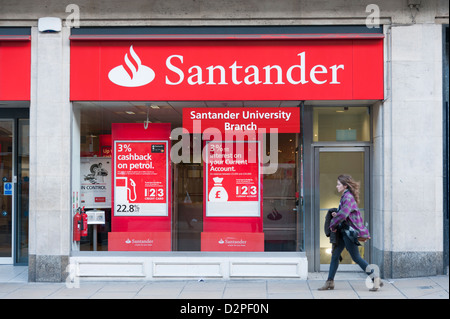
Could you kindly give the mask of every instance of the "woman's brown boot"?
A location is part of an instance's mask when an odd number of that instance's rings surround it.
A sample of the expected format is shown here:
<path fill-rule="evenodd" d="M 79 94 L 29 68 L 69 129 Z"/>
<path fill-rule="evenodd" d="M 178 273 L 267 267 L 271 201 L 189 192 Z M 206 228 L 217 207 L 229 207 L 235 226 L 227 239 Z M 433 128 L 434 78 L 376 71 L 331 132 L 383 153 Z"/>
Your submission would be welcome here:
<path fill-rule="evenodd" d="M 324 285 L 320 288 L 317 289 L 321 291 L 324 290 L 333 290 L 334 288 L 334 280 L 327 280 Z"/>

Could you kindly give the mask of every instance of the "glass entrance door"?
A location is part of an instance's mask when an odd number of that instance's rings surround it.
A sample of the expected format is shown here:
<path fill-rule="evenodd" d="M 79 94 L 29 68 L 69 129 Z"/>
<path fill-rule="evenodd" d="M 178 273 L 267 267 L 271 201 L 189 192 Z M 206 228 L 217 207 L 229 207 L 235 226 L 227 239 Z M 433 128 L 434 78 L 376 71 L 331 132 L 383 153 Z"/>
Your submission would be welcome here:
<path fill-rule="evenodd" d="M 14 124 L 13 120 L 4 120 L 0 119 L 0 176 L 1 180 L 0 199 L 0 263 L 12 263 L 13 236 L 14 204 L 13 198 L 14 194 L 13 155 L 13 136 Z"/>
<path fill-rule="evenodd" d="M 8 119 L 4 119 L 0 118 L 0 177 L 1 181 L 0 188 L 0 264 L 26 264 L 28 260 L 28 196 L 29 174 L 29 120 L 20 118 Z M 21 114 L 16 111 L 15 115 Z"/>
<path fill-rule="evenodd" d="M 360 182 L 360 200 L 359 207 L 365 222 L 368 226 L 369 216 L 369 200 L 368 196 L 369 178 L 369 154 L 368 147 L 316 147 L 315 152 L 315 204 L 316 246 L 316 265 L 320 264 L 320 271 L 328 271 L 331 258 L 331 251 L 332 245 L 328 236 L 327 238 L 324 231 L 325 218 L 329 209 L 338 207 L 341 195 L 336 189 L 337 177 L 342 174 L 347 174 L 352 175 L 353 179 Z M 359 266 L 354 263 L 346 250 L 344 250 L 339 268 L 339 270 L 358 270 Z M 368 257 L 368 244 L 360 246 L 360 253 L 363 258 Z"/>

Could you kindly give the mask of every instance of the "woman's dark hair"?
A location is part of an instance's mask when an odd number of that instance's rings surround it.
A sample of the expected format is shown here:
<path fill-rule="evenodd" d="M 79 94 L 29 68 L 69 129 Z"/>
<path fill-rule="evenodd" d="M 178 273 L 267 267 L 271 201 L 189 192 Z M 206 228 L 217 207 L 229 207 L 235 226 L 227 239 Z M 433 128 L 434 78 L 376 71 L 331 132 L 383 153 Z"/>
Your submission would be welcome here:
<path fill-rule="evenodd" d="M 347 186 L 347 188 L 352 194 L 355 199 L 355 200 L 359 205 L 359 197 L 360 183 L 353 180 L 353 178 L 349 175 L 347 175 L 343 174 L 338 177 L 338 179 L 342 185 Z"/>

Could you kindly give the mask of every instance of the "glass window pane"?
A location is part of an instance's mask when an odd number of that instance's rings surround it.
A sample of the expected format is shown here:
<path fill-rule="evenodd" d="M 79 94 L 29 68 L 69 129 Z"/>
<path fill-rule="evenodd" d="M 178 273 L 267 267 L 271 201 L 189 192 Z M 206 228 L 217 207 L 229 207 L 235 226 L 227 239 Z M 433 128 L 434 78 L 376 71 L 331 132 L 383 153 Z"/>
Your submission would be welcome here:
<path fill-rule="evenodd" d="M 368 107 L 313 107 L 313 142 L 326 141 L 370 141 L 370 116 Z"/>
<path fill-rule="evenodd" d="M 178 185 L 176 186 L 177 200 L 177 206 L 175 218 L 176 218 L 176 227 L 173 227 L 176 234 L 176 245 L 175 250 L 182 251 L 200 251 L 201 247 L 200 245 L 201 235 L 203 228 L 203 164 L 188 163 L 177 165 Z"/>
<path fill-rule="evenodd" d="M 2 184 L 5 191 L 0 192 L 0 257 L 12 257 L 12 228 L 13 204 L 12 200 L 13 196 L 13 188 L 12 190 L 13 182 L 13 120 L 0 120 L 0 175 L 2 179 Z"/>
<path fill-rule="evenodd" d="M 298 188 L 297 162 L 298 152 L 296 134 L 278 134 L 278 168 L 275 173 L 264 175 L 264 190 L 263 213 L 265 241 L 265 251 L 295 251 L 298 246 L 297 228 L 298 218 L 297 200 Z M 266 150 L 271 150 L 269 145 Z"/>
<path fill-rule="evenodd" d="M 29 119 L 19 119 L 18 154 L 18 197 L 17 201 L 18 209 L 17 208 L 18 216 L 18 223 L 17 227 L 18 231 L 17 252 L 17 263 L 27 263 L 28 259 L 28 232 L 29 210 L 29 200 L 28 202 L 29 194 Z"/>
<path fill-rule="evenodd" d="M 190 162 L 172 163 L 171 180 L 172 180 L 171 251 L 202 251 L 202 239 L 216 245 L 222 240 L 236 241 L 236 252 L 245 239 L 252 245 L 256 242 L 265 251 L 296 251 L 303 250 L 303 225 L 303 215 L 299 201 L 301 174 L 299 147 L 301 139 L 299 134 L 290 134 L 284 133 L 265 137 L 265 148 L 260 144 L 267 157 L 273 160 L 273 155 L 267 154 L 271 150 L 270 143 L 277 144 L 278 168 L 270 174 L 261 174 L 259 185 L 262 184 L 262 210 L 258 209 L 258 222 L 254 222 L 255 218 L 251 216 L 238 216 L 240 211 L 228 212 L 232 218 L 212 217 L 216 227 L 211 232 L 205 214 L 206 182 L 204 162 L 196 163 Z M 81 237 L 80 251 L 109 251 L 110 237 L 114 225 L 111 221 L 115 214 L 111 207 L 111 191 L 115 184 L 111 181 L 113 168 L 111 164 L 111 145 L 112 123 L 143 123 L 147 116 L 147 109 L 143 105 L 131 106 L 115 102 L 103 104 L 75 103 L 74 111 L 81 113 L 76 117 L 77 125 L 80 129 L 80 190 L 74 190 L 75 194 L 79 192 L 80 198 L 74 199 L 88 210 L 99 209 L 105 212 L 105 223 L 101 225 L 89 225 L 88 236 Z M 151 110 L 149 118 L 152 123 L 156 123 L 160 117 L 170 123 L 172 130 L 182 125 L 181 112 L 175 110 L 171 105 L 167 104 Z M 194 159 L 194 139 L 201 138 L 201 147 L 207 144 L 202 135 L 189 134 L 190 160 Z M 216 238 L 206 232 L 226 235 L 230 232 L 247 233 L 241 238 Z M 94 194 L 89 194 L 85 189 L 91 189 L 90 183 L 94 183 L 97 189 L 104 184 L 108 191 L 104 195 L 98 191 Z M 243 173 L 252 175 L 238 179 L 240 184 L 247 185 L 254 175 L 253 170 Z M 248 190 L 245 186 L 239 190 L 234 184 L 229 191 L 241 195 Z M 181 141 L 172 139 L 172 148 Z M 99 164 L 105 174 L 97 174 Z M 109 137 L 109 144 L 101 137 Z M 203 160 L 201 156 L 196 157 Z"/>

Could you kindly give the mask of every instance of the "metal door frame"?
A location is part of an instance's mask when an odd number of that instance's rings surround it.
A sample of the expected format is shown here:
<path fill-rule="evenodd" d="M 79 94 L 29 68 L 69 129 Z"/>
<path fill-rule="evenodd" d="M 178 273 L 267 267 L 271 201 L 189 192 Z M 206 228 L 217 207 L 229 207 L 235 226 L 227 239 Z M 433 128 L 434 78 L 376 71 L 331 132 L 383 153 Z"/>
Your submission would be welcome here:
<path fill-rule="evenodd" d="M 11 257 L 0 257 L 0 265 L 18 265 L 22 264 L 17 261 L 18 254 L 17 250 L 19 229 L 17 229 L 18 225 L 18 220 L 17 220 L 19 212 L 17 211 L 18 205 L 17 206 L 18 184 L 17 180 L 18 176 L 18 163 L 19 131 L 19 120 L 24 119 L 29 119 L 29 108 L 25 107 L 7 107 L 3 108 L 0 108 L 0 121 L 12 121 L 12 178 L 13 186 L 12 190 L 11 221 Z"/>
<path fill-rule="evenodd" d="M 365 205 L 364 210 L 364 222 L 369 222 L 369 232 L 371 229 L 371 217 L 370 178 L 370 145 L 365 144 L 352 146 L 348 145 L 339 146 L 333 145 L 313 145 L 314 155 L 313 165 L 314 169 L 314 179 L 313 214 L 313 223 L 314 243 L 313 247 L 314 269 L 316 271 L 328 271 L 330 265 L 326 264 L 320 264 L 320 231 L 324 231 L 320 227 L 320 215 L 315 212 L 319 212 L 320 204 L 320 191 L 319 178 L 320 152 L 364 152 L 364 201 Z M 356 271 L 360 270 L 359 265 L 345 265 L 343 264 L 339 266 L 339 271 Z M 370 263 L 371 252 L 369 243 L 364 243 L 364 259 Z"/>
<path fill-rule="evenodd" d="M 11 152 L 12 160 L 12 165 L 11 180 L 13 187 L 12 186 L 11 203 L 11 212 L 9 212 L 11 215 L 11 257 L 0 257 L 0 265 L 10 264 L 14 264 L 15 255 L 16 223 L 16 193 L 15 189 L 17 184 L 16 181 L 17 177 L 16 172 L 17 167 L 16 162 L 16 142 L 17 138 L 16 125 L 17 120 L 13 118 L 6 118 L 0 117 L 0 122 L 11 122 L 12 134 L 12 141 L 11 139 L 12 147 L 12 154 Z M 2 192 L 5 190 L 0 190 Z"/>

